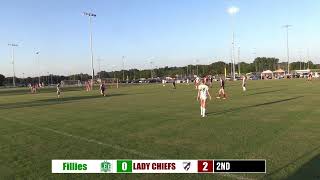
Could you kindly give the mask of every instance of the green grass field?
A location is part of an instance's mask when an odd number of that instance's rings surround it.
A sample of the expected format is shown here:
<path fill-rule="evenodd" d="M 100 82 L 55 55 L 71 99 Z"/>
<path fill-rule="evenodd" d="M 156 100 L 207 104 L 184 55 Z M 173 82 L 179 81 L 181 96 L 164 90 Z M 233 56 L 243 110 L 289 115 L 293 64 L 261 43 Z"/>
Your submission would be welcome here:
<path fill-rule="evenodd" d="M 101 97 L 97 91 L 88 92 L 78 89 L 65 89 L 62 99 L 56 100 L 55 89 L 45 89 L 39 94 L 30 94 L 28 90 L 21 89 L 9 90 L 4 89 L 0 90 L 0 173 L 1 179 L 155 179 L 295 179 L 320 179 L 320 95 L 320 81 L 307 82 L 303 80 L 270 80 L 268 81 L 248 81 L 247 92 L 242 93 L 241 82 L 227 82 L 226 87 L 229 96 L 227 100 L 212 99 L 208 104 L 208 117 L 201 119 L 199 105 L 195 98 L 197 93 L 192 85 L 178 84 L 178 89 L 172 89 L 171 83 L 164 87 L 160 85 L 139 85 L 114 89 L 108 89 L 108 97 Z M 267 159 L 267 174 L 232 174 L 228 175 L 210 174 L 99 174 L 51 174 L 51 159 Z M 210 91 L 214 97 L 218 89 L 218 81 Z"/>

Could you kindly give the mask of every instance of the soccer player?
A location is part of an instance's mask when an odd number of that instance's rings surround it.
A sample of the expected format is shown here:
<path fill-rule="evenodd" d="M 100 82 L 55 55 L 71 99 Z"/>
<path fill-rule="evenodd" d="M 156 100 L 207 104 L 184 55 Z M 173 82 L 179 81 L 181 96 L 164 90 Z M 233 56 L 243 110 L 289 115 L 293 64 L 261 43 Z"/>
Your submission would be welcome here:
<path fill-rule="evenodd" d="M 217 98 L 218 99 L 222 98 L 220 97 L 223 96 L 223 99 L 226 99 L 225 88 L 225 82 L 220 76 L 220 87 Z"/>
<path fill-rule="evenodd" d="M 162 81 L 162 85 L 165 86 L 165 82 L 166 83 L 164 79 Z"/>
<path fill-rule="evenodd" d="M 312 74 L 311 71 L 308 75 L 307 81 L 312 81 Z"/>
<path fill-rule="evenodd" d="M 199 101 L 200 98 L 200 102 L 201 116 L 204 117 L 205 117 L 206 105 L 206 100 L 208 95 L 211 101 L 211 96 L 209 92 L 209 88 L 208 86 L 204 84 L 204 80 L 198 87 L 198 91 L 197 100 Z"/>
<path fill-rule="evenodd" d="M 196 77 L 195 82 L 195 89 L 199 89 L 198 88 L 200 82 L 200 78 L 198 77 Z"/>
<path fill-rule="evenodd" d="M 174 77 L 173 82 L 173 86 L 175 90 L 176 88 L 176 81 Z"/>
<path fill-rule="evenodd" d="M 33 84 L 30 83 L 29 85 L 31 93 L 33 94 L 34 93 L 34 89 Z"/>
<path fill-rule="evenodd" d="M 32 91 L 33 93 L 37 93 L 37 83 L 34 83 L 32 86 Z"/>
<path fill-rule="evenodd" d="M 105 83 L 104 82 L 100 84 L 100 91 L 101 95 L 105 96 L 105 91 L 106 87 L 105 89 Z"/>
<path fill-rule="evenodd" d="M 206 86 L 207 82 L 207 76 L 204 76 L 203 80 L 203 84 L 205 84 Z"/>
<path fill-rule="evenodd" d="M 60 98 L 61 91 L 60 87 L 60 83 L 58 83 L 56 87 L 57 93 L 57 98 Z"/>
<path fill-rule="evenodd" d="M 91 91 L 91 85 L 90 81 L 86 81 L 85 85 L 87 93 L 89 91 Z"/>
<path fill-rule="evenodd" d="M 243 75 L 242 84 L 243 91 L 246 91 L 246 84 L 247 78 L 248 77 L 244 76 Z"/>

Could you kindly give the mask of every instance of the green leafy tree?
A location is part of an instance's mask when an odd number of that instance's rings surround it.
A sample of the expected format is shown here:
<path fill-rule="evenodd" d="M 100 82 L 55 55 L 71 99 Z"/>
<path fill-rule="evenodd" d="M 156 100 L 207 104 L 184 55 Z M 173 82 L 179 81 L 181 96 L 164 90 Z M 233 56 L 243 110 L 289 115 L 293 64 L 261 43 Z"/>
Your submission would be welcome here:
<path fill-rule="evenodd" d="M 0 86 L 3 86 L 6 79 L 4 75 L 0 74 Z"/>

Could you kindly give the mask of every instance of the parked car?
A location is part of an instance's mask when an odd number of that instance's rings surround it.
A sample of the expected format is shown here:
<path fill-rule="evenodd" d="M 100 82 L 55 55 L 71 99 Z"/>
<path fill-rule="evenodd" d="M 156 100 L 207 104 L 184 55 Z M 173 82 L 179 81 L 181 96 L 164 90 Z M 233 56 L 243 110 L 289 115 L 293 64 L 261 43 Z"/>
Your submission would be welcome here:
<path fill-rule="evenodd" d="M 258 76 L 250 76 L 250 78 L 248 79 L 253 80 L 260 80 L 260 77 Z"/>

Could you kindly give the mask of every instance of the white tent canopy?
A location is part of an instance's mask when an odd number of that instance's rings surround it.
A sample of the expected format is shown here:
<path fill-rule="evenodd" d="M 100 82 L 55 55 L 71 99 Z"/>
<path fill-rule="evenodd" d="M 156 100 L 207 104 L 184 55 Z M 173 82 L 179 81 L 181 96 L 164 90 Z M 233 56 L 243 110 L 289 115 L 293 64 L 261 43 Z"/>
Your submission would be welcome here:
<path fill-rule="evenodd" d="M 267 71 L 263 71 L 262 74 L 272 74 L 274 73 L 270 70 L 265 70 Z"/>
<path fill-rule="evenodd" d="M 285 71 L 281 69 L 277 69 L 279 70 L 274 71 L 274 73 L 285 73 Z"/>
<path fill-rule="evenodd" d="M 267 71 L 263 71 L 261 74 L 261 79 L 263 79 L 263 77 L 270 77 L 273 79 L 273 72 L 270 70 L 265 70 Z M 268 79 L 270 78 L 266 78 Z"/>

